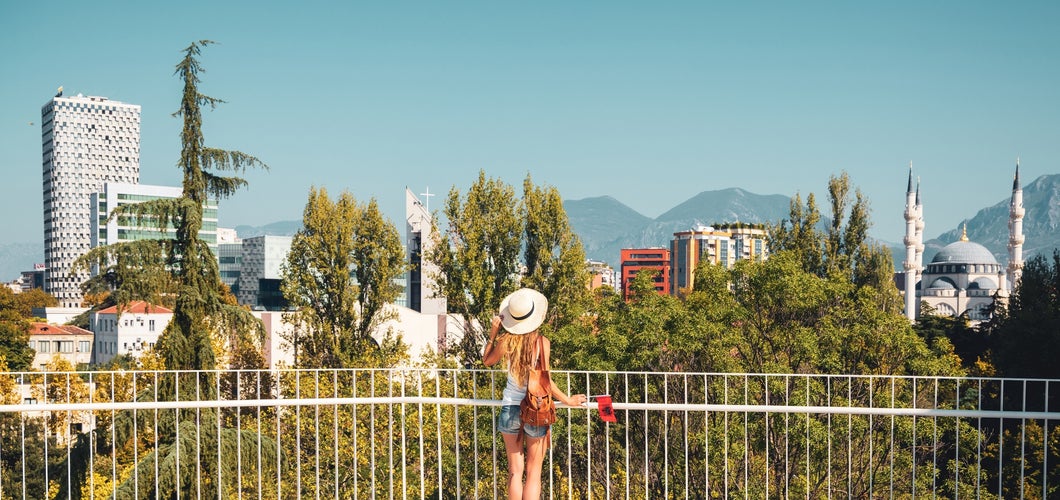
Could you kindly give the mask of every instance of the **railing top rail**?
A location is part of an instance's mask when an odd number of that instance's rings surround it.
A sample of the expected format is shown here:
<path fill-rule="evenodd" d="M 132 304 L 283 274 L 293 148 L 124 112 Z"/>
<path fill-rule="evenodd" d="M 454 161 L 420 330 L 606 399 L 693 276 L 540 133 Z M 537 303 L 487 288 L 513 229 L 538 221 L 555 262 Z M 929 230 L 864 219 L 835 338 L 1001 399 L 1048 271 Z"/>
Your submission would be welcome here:
<path fill-rule="evenodd" d="M 985 382 L 1032 383 L 1060 383 L 1060 379 L 1032 378 L 983 377 L 971 376 L 869 374 L 787 373 L 753 373 L 613 371 L 574 370 L 552 369 L 553 374 L 578 375 L 609 375 L 617 377 L 628 376 L 667 376 L 733 378 L 830 379 L 914 380 L 979 381 Z M 6 375 L 14 377 L 71 376 L 88 377 L 142 375 L 155 374 L 161 376 L 204 374 L 293 374 L 375 372 L 398 372 L 402 373 L 421 372 L 451 372 L 475 374 L 501 373 L 505 370 L 487 369 L 412 367 L 399 367 L 395 368 L 285 368 L 230 370 L 219 369 L 211 370 L 102 370 L 80 371 L 36 371 L 6 372 Z"/>

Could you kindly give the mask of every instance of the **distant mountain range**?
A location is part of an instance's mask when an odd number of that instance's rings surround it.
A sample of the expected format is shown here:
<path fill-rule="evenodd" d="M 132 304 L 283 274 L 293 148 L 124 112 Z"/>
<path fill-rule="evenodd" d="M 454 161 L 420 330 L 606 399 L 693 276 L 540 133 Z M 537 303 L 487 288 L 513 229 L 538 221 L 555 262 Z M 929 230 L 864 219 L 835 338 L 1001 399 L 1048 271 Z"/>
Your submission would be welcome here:
<path fill-rule="evenodd" d="M 608 196 L 567 201 L 565 207 L 573 229 L 581 238 L 588 257 L 618 266 L 621 248 L 637 247 L 668 246 L 674 232 L 690 229 L 699 224 L 743 222 L 760 223 L 775 223 L 789 216 L 790 198 L 782 195 L 757 195 L 738 188 L 702 192 L 654 219 L 646 217 Z M 1024 225 L 1024 259 L 1039 253 L 1051 254 L 1053 248 L 1060 248 L 1060 174 L 1040 176 L 1023 188 L 1025 214 Z M 1009 197 L 993 205 L 982 209 L 973 217 L 966 220 L 969 240 L 983 245 L 993 253 L 1000 263 L 1007 263 Z M 959 239 L 962 230 L 960 226 L 925 242 L 925 264 L 943 247 Z M 901 267 L 906 252 L 900 243 L 882 241 L 892 249 L 896 269 Z M 927 222 L 930 229 L 930 213 Z"/>
<path fill-rule="evenodd" d="M 737 188 L 701 192 L 654 219 L 647 217 L 609 196 L 564 201 L 573 231 L 580 236 L 589 258 L 606 262 L 617 268 L 621 248 L 668 246 L 674 232 L 691 229 L 698 225 L 739 222 L 756 223 L 774 223 L 787 217 L 791 198 L 781 195 L 759 195 Z M 1039 252 L 1050 256 L 1053 248 L 1060 248 L 1060 174 L 1040 176 L 1023 188 L 1026 213 L 1024 221 L 1024 257 L 1028 259 Z M 1007 262 L 1008 218 L 1009 201 L 1007 197 L 995 204 L 981 209 L 971 218 L 966 220 L 969 239 L 983 245 L 993 253 L 1001 264 Z M 0 279 L 10 281 L 43 260 L 43 243 L 11 243 L 0 245 Z M 294 235 L 301 226 L 301 220 L 275 222 L 262 226 L 239 226 L 235 228 L 241 238 L 265 235 Z M 925 264 L 946 244 L 959 240 L 962 227 L 957 226 L 925 242 Z M 905 249 L 898 243 L 885 242 L 892 250 L 896 267 L 900 268 Z M 927 213 L 928 229 L 932 227 Z"/>

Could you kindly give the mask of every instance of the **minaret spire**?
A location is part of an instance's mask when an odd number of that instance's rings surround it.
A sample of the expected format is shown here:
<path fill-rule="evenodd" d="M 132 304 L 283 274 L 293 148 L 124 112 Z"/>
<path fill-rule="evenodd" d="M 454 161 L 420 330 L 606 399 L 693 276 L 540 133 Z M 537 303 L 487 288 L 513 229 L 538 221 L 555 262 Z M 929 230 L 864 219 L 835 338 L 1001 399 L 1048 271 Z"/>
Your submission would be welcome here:
<path fill-rule="evenodd" d="M 1015 290 L 1022 274 L 1023 263 L 1022 246 L 1025 240 L 1023 233 L 1023 219 L 1025 214 L 1022 189 L 1019 178 L 1019 157 L 1017 157 L 1010 208 L 1009 230 L 1010 234 L 1008 248 L 1009 252 L 1008 275 L 1010 282 L 1010 290 Z"/>
<path fill-rule="evenodd" d="M 906 251 L 906 258 L 903 264 L 905 276 L 904 290 L 905 296 L 905 315 L 911 321 L 915 321 L 917 314 L 917 299 L 916 286 L 920 265 L 917 259 L 919 254 L 918 249 L 923 249 L 918 234 L 923 229 L 922 212 L 919 201 L 919 178 L 914 192 L 912 165 L 911 161 L 907 185 L 906 200 L 904 215 L 906 223 L 906 230 L 904 240 Z"/>

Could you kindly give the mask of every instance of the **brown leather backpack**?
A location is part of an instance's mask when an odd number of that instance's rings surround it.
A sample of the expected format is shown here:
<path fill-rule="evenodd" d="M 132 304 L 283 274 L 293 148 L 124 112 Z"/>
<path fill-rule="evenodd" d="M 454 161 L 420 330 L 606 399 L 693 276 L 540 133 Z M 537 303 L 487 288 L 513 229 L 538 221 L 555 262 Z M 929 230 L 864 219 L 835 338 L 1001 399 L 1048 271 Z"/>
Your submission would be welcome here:
<path fill-rule="evenodd" d="M 526 394 L 520 404 L 520 415 L 523 425 L 548 426 L 556 422 L 556 407 L 551 395 L 551 382 L 547 362 L 547 357 L 542 355 L 543 338 L 539 336 L 535 346 L 535 361 L 529 372 Z"/>

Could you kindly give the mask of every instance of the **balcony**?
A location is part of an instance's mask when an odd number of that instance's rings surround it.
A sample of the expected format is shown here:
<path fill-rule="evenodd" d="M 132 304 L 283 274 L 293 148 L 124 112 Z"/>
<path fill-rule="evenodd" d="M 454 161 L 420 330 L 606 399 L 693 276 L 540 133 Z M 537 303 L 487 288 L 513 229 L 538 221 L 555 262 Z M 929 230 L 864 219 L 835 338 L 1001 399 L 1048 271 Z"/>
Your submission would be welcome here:
<path fill-rule="evenodd" d="M 503 498 L 507 460 L 494 423 L 506 373 L 498 371 L 412 369 L 220 371 L 216 372 L 109 372 L 0 374 L 0 388 L 23 396 L 0 407 L 0 498 L 461 498 Z M 611 394 L 617 423 L 602 422 L 593 401 L 588 408 L 560 408 L 542 478 L 545 498 L 918 498 L 1056 498 L 1060 491 L 1059 380 L 762 374 L 591 372 L 553 372 L 553 379 L 570 393 Z"/>

